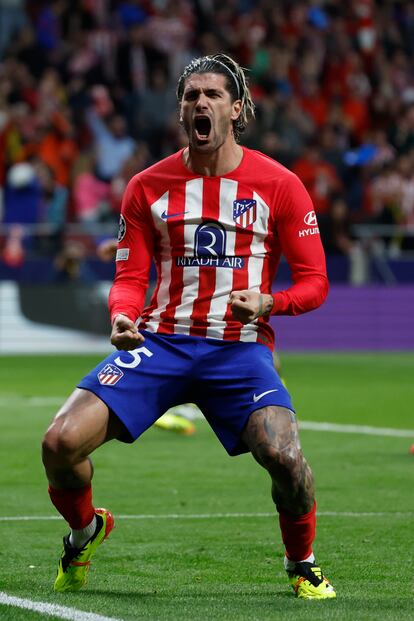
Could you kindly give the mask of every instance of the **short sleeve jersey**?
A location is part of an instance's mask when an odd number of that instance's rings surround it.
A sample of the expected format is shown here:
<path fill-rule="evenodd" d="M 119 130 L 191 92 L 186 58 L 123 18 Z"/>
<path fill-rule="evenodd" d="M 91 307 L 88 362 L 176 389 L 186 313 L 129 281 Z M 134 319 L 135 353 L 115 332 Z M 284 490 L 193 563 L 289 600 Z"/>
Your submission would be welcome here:
<path fill-rule="evenodd" d="M 287 289 L 273 294 L 274 302 L 272 314 L 300 314 L 318 307 L 325 299 L 328 287 L 324 254 L 315 213 L 309 195 L 297 176 L 267 156 L 243 147 L 242 161 L 236 169 L 222 176 L 210 177 L 194 173 L 184 166 L 182 150 L 131 178 L 125 193 L 122 209 L 117 257 L 117 272 L 109 299 L 111 316 L 122 313 L 139 322 L 139 328 L 162 334 L 181 334 L 217 339 L 259 342 L 273 348 L 274 336 L 268 317 L 261 317 L 246 325 L 234 320 L 228 304 L 229 293 L 245 289 L 270 294 L 281 256 L 285 255 L 291 269 L 293 284 Z M 152 258 L 157 268 L 157 282 L 149 307 L 143 308 Z"/>

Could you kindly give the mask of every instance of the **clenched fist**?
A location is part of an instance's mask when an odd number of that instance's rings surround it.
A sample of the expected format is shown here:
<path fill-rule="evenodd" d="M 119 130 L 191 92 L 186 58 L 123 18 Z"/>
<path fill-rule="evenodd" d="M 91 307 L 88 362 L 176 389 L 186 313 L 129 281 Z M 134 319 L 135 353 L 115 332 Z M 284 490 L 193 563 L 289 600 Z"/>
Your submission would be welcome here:
<path fill-rule="evenodd" d="M 249 323 L 261 316 L 269 314 L 272 310 L 274 301 L 272 296 L 269 294 L 263 294 L 248 290 L 244 290 L 240 291 L 233 291 L 230 295 L 228 303 L 230 305 L 233 317 L 244 325 Z"/>
<path fill-rule="evenodd" d="M 134 349 L 144 342 L 145 340 L 144 336 L 139 332 L 134 322 L 125 315 L 118 314 L 113 321 L 111 337 L 111 343 L 119 350 L 126 350 L 128 351 Z"/>

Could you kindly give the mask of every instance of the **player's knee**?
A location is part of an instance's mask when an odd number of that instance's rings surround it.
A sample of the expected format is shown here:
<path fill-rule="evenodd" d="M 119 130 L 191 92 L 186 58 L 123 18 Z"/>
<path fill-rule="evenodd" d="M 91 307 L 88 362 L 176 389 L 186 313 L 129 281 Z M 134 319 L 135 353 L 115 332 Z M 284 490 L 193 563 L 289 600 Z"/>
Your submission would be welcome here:
<path fill-rule="evenodd" d="M 56 421 L 49 428 L 46 432 L 42 444 L 42 454 L 45 465 L 52 463 L 71 463 L 75 458 L 79 450 L 79 435 L 76 429 L 68 425 L 63 425 Z"/>
<path fill-rule="evenodd" d="M 270 445 L 266 445 L 260 448 L 259 459 L 263 466 L 271 473 L 278 471 L 293 472 L 296 470 L 301 459 L 301 451 L 297 446 L 282 447 Z"/>

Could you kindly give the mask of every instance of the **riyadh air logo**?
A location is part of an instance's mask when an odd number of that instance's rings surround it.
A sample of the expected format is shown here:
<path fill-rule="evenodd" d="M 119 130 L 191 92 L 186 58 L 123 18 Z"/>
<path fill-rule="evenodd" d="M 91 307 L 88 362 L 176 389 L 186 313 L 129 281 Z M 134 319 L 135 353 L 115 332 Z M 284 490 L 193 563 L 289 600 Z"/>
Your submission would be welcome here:
<path fill-rule="evenodd" d="M 219 257 L 225 255 L 226 247 L 226 232 L 224 228 L 221 224 L 213 222 L 205 223 L 198 226 L 195 233 L 195 239 L 194 248 L 196 256 L 206 256 Z"/>
<path fill-rule="evenodd" d="M 235 223 L 243 228 L 247 228 L 254 223 L 257 217 L 257 205 L 256 200 L 250 199 L 238 199 L 233 202 L 233 219 Z"/>
<path fill-rule="evenodd" d="M 176 257 L 176 265 L 183 267 L 227 267 L 235 269 L 241 269 L 244 265 L 244 259 L 240 257 L 230 256 L 226 256 L 226 248 L 227 236 L 225 228 L 219 222 L 204 222 L 197 227 L 194 236 L 194 256 Z"/>
<path fill-rule="evenodd" d="M 310 210 L 304 217 L 304 223 L 310 228 L 299 230 L 298 235 L 300 237 L 306 237 L 314 235 L 319 234 L 319 230 L 318 225 L 316 214 L 314 210 Z"/>

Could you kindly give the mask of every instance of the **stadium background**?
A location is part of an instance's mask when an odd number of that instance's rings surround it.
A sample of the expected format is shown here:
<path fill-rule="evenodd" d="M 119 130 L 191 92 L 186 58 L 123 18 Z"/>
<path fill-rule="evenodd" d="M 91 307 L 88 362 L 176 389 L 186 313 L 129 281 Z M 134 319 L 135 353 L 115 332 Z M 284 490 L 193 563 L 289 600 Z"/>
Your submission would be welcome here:
<path fill-rule="evenodd" d="M 77 381 L 109 349 L 106 298 L 115 267 L 95 254 L 100 242 L 116 235 L 121 196 L 130 175 L 182 146 L 184 139 L 177 117 L 174 87 L 182 67 L 194 56 L 226 50 L 247 68 L 258 113 L 241 142 L 271 155 L 300 174 L 314 201 L 326 250 L 331 292 L 323 307 L 305 316 L 273 318 L 284 372 L 299 412 L 303 444 L 317 476 L 319 509 L 318 552 L 340 595 L 334 607 L 318 608 L 317 619 L 412 619 L 412 550 L 409 544 L 413 513 L 412 457 L 408 451 L 414 437 L 412 405 L 414 397 L 414 3 L 410 1 L 332 0 L 85 0 L 52 2 L 0 0 L 0 326 L 1 426 L 0 481 L 2 553 L 7 560 L 0 589 L 20 597 L 57 603 L 50 589 L 62 530 L 49 504 L 39 456 L 40 438 L 50 418 Z M 113 444 L 97 452 L 95 495 L 120 517 L 113 544 L 102 549 L 86 595 L 72 595 L 58 603 L 123 618 L 174 619 L 262 619 L 305 620 L 310 614 L 288 598 L 279 545 L 275 553 L 273 516 L 264 475 L 245 457 L 228 461 L 206 426 L 199 422 L 192 440 L 152 430 L 131 448 Z M 36 620 L 39 614 L 0 606 L 0 618 Z M 289 285 L 289 271 L 283 262 L 274 289 Z M 0 605 L 9 601 L 0 591 Z"/>
<path fill-rule="evenodd" d="M 313 198 L 327 254 L 331 293 L 326 306 L 308 317 L 274 320 L 281 350 L 322 349 L 414 349 L 414 331 L 410 329 L 414 308 L 414 79 L 413 64 L 414 19 L 412 2 L 358 0 L 346 4 L 333 0 L 317 2 L 283 2 L 243 0 L 165 0 L 48 2 L 5 0 L 0 7 L 0 300 L 2 307 L 0 326 L 0 352 L 49 349 L 102 351 L 109 327 L 105 317 L 105 300 L 114 265 L 102 263 L 95 254 L 98 243 L 116 233 L 121 196 L 130 175 L 180 147 L 185 139 L 178 123 L 174 87 L 184 65 L 194 56 L 226 50 L 248 69 L 258 115 L 243 137 L 243 143 L 273 156 L 299 174 Z M 286 265 L 281 266 L 276 287 L 284 286 L 290 279 Z M 78 326 L 85 334 L 69 332 Z M 48 324 L 56 325 L 51 333 L 45 329 Z"/>

